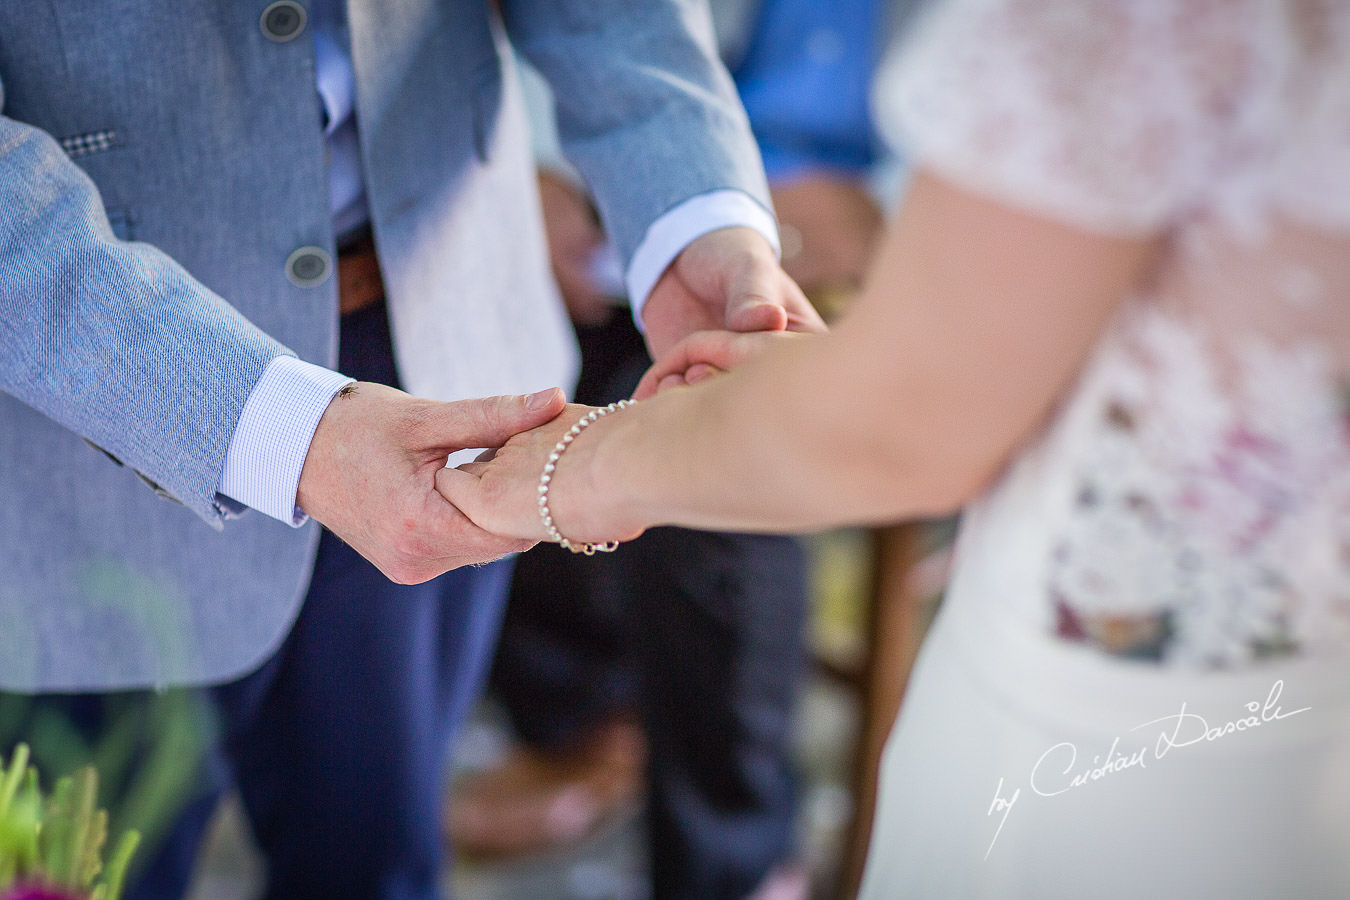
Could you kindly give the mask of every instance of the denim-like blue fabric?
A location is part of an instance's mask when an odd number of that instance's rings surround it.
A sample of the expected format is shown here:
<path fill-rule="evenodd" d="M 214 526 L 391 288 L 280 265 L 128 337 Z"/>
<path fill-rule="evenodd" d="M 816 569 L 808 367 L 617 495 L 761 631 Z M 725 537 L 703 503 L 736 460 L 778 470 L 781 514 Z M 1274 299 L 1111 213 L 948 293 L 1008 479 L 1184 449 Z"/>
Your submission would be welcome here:
<path fill-rule="evenodd" d="M 256 667 L 285 635 L 308 582 L 317 534 L 251 514 L 227 522 L 214 491 L 236 417 L 264 365 L 287 348 L 313 363 L 334 364 L 337 320 L 334 278 L 303 288 L 286 277 L 286 261 L 298 247 L 334 245 L 311 35 L 277 44 L 258 27 L 264 1 L 32 0 L 0 4 L 0 504 L 0 687 L 69 690 L 225 680 Z M 548 274 L 524 126 L 502 73 L 503 35 L 480 0 L 351 0 L 350 27 L 370 210 L 384 265 L 401 378 L 412 392 L 448 399 L 562 382 L 575 358 Z M 635 4 L 618 0 L 504 2 L 508 29 L 562 96 L 564 144 L 595 189 L 611 232 L 627 257 L 658 214 L 690 196 L 728 186 L 766 197 L 752 141 L 727 76 L 711 59 L 705 10 L 688 0 Z M 156 497 L 136 472 L 154 481 L 183 505 Z M 85 436 L 125 463 L 121 467 L 83 440 Z"/>
<path fill-rule="evenodd" d="M 835 0 L 827 4 L 810 0 L 764 0 L 745 54 L 732 73 L 754 129 L 769 178 L 776 181 L 807 171 L 830 169 L 849 174 L 861 173 L 876 161 L 880 147 L 869 109 L 870 86 L 883 46 L 883 24 L 888 11 L 883 0 Z"/>

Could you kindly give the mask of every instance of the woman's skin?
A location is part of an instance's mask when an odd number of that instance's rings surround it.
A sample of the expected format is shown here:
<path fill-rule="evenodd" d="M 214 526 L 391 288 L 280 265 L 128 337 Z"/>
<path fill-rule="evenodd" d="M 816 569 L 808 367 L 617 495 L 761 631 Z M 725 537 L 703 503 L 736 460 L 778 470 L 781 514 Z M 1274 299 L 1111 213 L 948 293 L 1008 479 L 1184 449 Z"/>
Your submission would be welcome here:
<path fill-rule="evenodd" d="M 1108 237 L 1010 208 L 920 170 L 854 307 L 829 335 L 697 334 L 663 356 L 641 389 L 691 380 L 596 422 L 570 445 L 553 476 L 549 497 L 556 527 L 573 542 L 631 538 L 655 524 L 744 531 L 809 531 L 842 524 L 890 521 L 956 510 L 987 487 L 1014 452 L 1036 432 L 1076 375 L 1119 303 L 1148 276 L 1162 240 L 1154 236 Z M 588 409 L 573 405 L 551 423 L 511 439 L 491 460 L 439 471 L 436 489 L 482 528 L 499 534 L 542 540 L 537 487 L 544 460 L 556 442 Z"/>

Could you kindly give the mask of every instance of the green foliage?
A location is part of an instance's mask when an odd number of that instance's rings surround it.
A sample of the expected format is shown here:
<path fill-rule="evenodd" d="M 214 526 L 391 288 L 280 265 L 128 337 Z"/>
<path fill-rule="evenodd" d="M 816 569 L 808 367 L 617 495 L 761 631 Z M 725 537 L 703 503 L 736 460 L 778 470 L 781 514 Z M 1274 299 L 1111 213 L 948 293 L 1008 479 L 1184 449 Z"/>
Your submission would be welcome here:
<path fill-rule="evenodd" d="M 16 748 L 8 766 L 0 767 L 0 892 L 17 882 L 46 884 L 94 900 L 119 900 L 125 873 L 140 836 L 134 831 L 122 835 L 105 870 L 102 856 L 107 839 L 107 813 L 97 807 L 98 777 L 94 767 L 83 767 L 72 776 L 58 779 L 48 799 L 43 797 L 36 768 L 29 765 L 29 748 L 21 744 Z"/>
<path fill-rule="evenodd" d="M 128 874 L 134 880 L 137 868 L 157 853 L 187 802 L 201 794 L 203 774 L 202 760 L 217 734 L 214 712 L 201 691 L 174 689 L 163 691 L 132 691 L 76 698 L 77 708 L 67 698 L 0 693 L 0 758 L 20 740 L 31 748 L 30 761 L 45 773 L 69 773 L 91 764 L 99 773 L 98 805 L 107 809 L 111 834 L 134 831 L 141 835 L 140 848 Z"/>

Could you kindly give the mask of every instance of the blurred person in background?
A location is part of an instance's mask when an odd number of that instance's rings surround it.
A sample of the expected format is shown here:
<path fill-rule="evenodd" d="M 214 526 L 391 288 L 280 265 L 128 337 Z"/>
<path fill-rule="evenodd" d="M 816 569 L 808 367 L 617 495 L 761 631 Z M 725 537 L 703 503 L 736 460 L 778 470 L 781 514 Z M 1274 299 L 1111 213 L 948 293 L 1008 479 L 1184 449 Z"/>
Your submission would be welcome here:
<path fill-rule="evenodd" d="M 654 898 L 727 898 L 804 896 L 808 884 L 792 857 L 795 798 L 790 742 L 792 717 L 804 668 L 806 577 L 802 548 L 789 537 L 656 529 L 607 559 L 580 559 L 554 546 L 540 546 L 518 562 L 490 685 L 522 742 L 499 765 L 461 778 L 448 805 L 447 828 L 460 851 L 479 857 L 519 856 L 571 845 L 636 812 L 649 783 L 647 818 Z M 712 3 L 720 46 L 759 142 L 783 238 L 783 266 L 815 302 L 832 307 L 857 289 L 882 222 L 872 188 L 893 166 L 871 123 L 869 95 L 876 64 L 916 4 L 871 0 L 821 4 L 799 0 Z M 554 271 L 579 335 L 583 362 L 576 401 L 599 406 L 631 395 L 651 359 L 626 307 L 612 252 L 582 181 L 558 154 L 546 88 L 526 71 L 541 170 L 540 188 Z"/>
<path fill-rule="evenodd" d="M 578 542 L 631 538 L 653 525 L 793 531 L 932 514 L 967 505 L 951 587 L 924 648 L 887 750 L 864 897 L 1132 898 L 1325 897 L 1350 895 L 1350 808 L 1342 801 L 1350 770 L 1350 432 L 1350 7 L 1326 1 L 951 0 L 936 7 L 881 77 L 880 117 L 917 169 L 858 301 L 827 336 L 784 340 L 696 335 L 656 365 L 634 406 L 579 420 L 585 408 L 507 444 L 492 460 L 438 473 L 444 494 L 484 526 L 529 537 Z M 545 461 L 569 426 L 585 422 L 542 482 Z"/>

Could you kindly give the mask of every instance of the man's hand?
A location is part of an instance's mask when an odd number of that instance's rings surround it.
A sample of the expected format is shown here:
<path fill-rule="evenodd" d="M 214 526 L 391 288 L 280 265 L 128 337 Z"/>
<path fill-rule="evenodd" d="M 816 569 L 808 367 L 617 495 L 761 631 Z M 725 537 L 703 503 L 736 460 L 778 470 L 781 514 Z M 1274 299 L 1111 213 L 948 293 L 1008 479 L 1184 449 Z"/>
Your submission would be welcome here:
<path fill-rule="evenodd" d="M 778 331 L 825 332 L 825 325 L 795 283 L 782 271 L 766 238 L 750 228 L 736 227 L 708 232 L 690 243 L 658 280 L 643 308 L 642 317 L 652 358 L 659 359 L 679 341 L 695 331 L 724 330 L 733 332 Z"/>
<path fill-rule="evenodd" d="M 562 390 L 554 389 L 527 396 L 505 396 L 446 403 L 419 399 L 380 384 L 358 383 L 334 397 L 317 427 L 300 478 L 296 504 L 378 567 L 391 580 L 401 583 L 420 583 L 456 567 L 489 561 L 531 547 L 532 542 L 494 536 L 476 527 L 435 491 L 436 473 L 445 466 L 447 454 L 463 448 L 500 447 L 510 436 L 554 419 L 565 405 Z"/>

